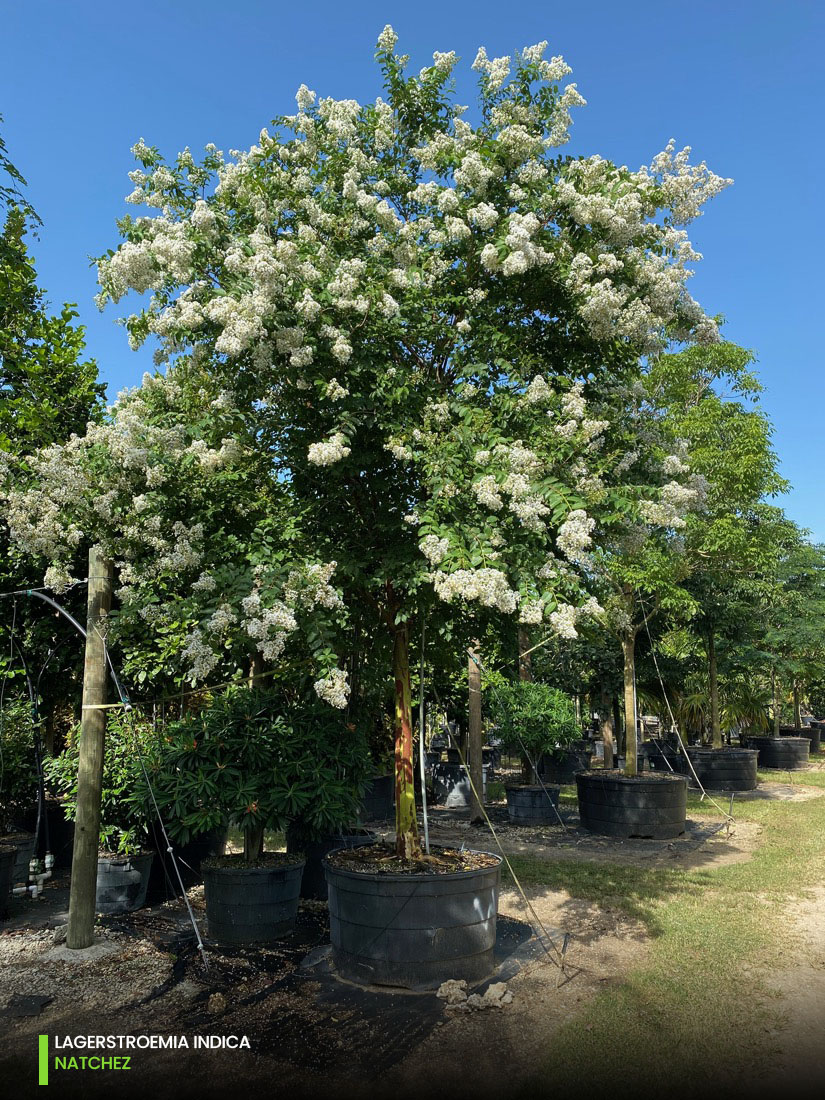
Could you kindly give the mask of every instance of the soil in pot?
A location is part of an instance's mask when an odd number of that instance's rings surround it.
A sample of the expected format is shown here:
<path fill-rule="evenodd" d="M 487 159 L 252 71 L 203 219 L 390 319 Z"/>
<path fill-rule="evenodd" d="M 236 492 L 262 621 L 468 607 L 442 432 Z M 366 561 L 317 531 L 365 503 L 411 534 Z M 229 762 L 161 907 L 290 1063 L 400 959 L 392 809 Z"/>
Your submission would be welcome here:
<path fill-rule="evenodd" d="M 580 821 L 583 828 L 598 834 L 630 838 L 668 839 L 684 834 L 686 825 L 687 780 L 685 776 L 652 772 L 630 777 L 619 771 L 581 772 L 576 776 Z"/>
<path fill-rule="evenodd" d="M 430 856 L 414 862 L 398 859 L 393 850 L 381 845 L 333 852 L 324 860 L 329 891 L 330 929 L 334 965 L 341 976 L 358 983 L 431 990 L 450 978 L 476 983 L 493 973 L 501 857 L 489 853 L 434 848 Z"/>
<path fill-rule="evenodd" d="M 202 865 L 209 937 L 221 943 L 230 944 L 263 944 L 275 942 L 293 930 L 297 915 L 300 889 L 305 860 L 303 856 L 281 852 L 264 854 L 249 864 L 242 855 L 216 857 L 205 861 Z"/>
<path fill-rule="evenodd" d="M 131 856 L 115 855 L 101 855 L 98 860 L 96 891 L 96 911 L 101 914 L 114 915 L 134 911 L 145 905 L 150 873 L 154 856 L 154 852 L 142 852 Z"/>
<path fill-rule="evenodd" d="M 8 914 L 8 908 L 13 882 L 12 876 L 17 849 L 14 845 L 2 843 L 0 847 L 0 919 L 5 919 Z"/>
<path fill-rule="evenodd" d="M 722 791 L 742 791 L 755 789 L 758 785 L 757 772 L 757 760 L 758 754 L 756 750 L 731 747 L 720 748 L 688 748 L 688 754 L 693 770 L 687 767 L 683 769 L 691 786 L 697 786 L 693 771 L 704 789 Z"/>
<path fill-rule="evenodd" d="M 338 849 L 374 845 L 377 840 L 376 834 L 369 829 L 355 828 L 315 841 L 302 841 L 288 827 L 286 835 L 287 852 L 291 854 L 302 854 L 306 860 L 301 882 L 300 897 L 317 900 L 326 900 L 328 895 L 323 860 L 330 852 Z"/>
<path fill-rule="evenodd" d="M 558 824 L 560 820 L 558 810 L 560 788 L 556 785 L 533 786 L 509 785 L 506 789 L 508 816 L 511 823 L 528 825 L 543 824 Z"/>
<path fill-rule="evenodd" d="M 777 738 L 765 736 L 758 736 L 748 738 L 748 747 L 758 751 L 758 764 L 760 768 L 770 768 L 790 771 L 804 769 L 809 763 L 810 740 L 806 737 L 784 736 Z"/>

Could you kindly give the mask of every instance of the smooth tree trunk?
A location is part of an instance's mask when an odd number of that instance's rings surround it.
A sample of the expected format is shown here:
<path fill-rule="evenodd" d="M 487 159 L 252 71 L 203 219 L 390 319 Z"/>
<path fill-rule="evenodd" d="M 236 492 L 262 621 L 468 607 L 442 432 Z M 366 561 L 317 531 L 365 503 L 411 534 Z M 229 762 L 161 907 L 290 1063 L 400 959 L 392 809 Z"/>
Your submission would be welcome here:
<path fill-rule="evenodd" d="M 707 650 L 711 715 L 712 744 L 714 748 L 721 748 L 723 744 L 720 716 L 718 681 L 718 670 L 714 635 L 712 630 L 708 632 L 707 645 Z"/>
<path fill-rule="evenodd" d="M 780 694 L 780 685 L 774 668 L 771 673 L 773 697 L 773 718 L 774 736 L 779 738 L 780 734 L 781 715 Z"/>
<path fill-rule="evenodd" d="M 601 692 L 600 713 L 600 722 L 601 734 L 604 747 L 604 769 L 612 769 L 614 765 L 614 741 L 610 694 L 604 687 Z"/>
<path fill-rule="evenodd" d="M 471 784 L 470 819 L 472 823 L 482 823 L 484 819 L 482 800 L 483 796 L 482 710 L 481 703 L 481 678 L 479 666 L 477 662 L 479 644 L 475 643 L 468 655 L 468 682 L 469 688 L 468 711 L 469 720 L 468 743 L 468 761 Z"/>
<path fill-rule="evenodd" d="M 624 736 L 621 718 L 619 698 L 618 695 L 614 695 L 612 700 L 613 727 L 615 742 L 616 752 L 621 755 L 624 750 Z"/>
<path fill-rule="evenodd" d="M 533 682 L 531 643 L 530 635 L 525 625 L 519 625 L 518 630 L 518 640 L 519 660 L 518 664 L 519 680 L 523 682 Z"/>
<path fill-rule="evenodd" d="M 625 774 L 629 776 L 636 776 L 638 771 L 637 752 L 636 711 L 635 670 L 635 633 L 625 634 L 622 640 L 625 718 Z"/>
<path fill-rule="evenodd" d="M 419 859 L 421 852 L 417 823 L 414 789 L 413 746 L 410 673 L 409 668 L 409 628 L 405 623 L 396 627 L 393 650 L 393 668 L 395 699 L 395 791 L 396 813 L 396 853 L 404 859 Z"/>
<path fill-rule="evenodd" d="M 259 858 L 263 852 L 264 838 L 264 825 L 256 825 L 244 830 L 244 858 L 246 862 L 253 862 Z"/>
<path fill-rule="evenodd" d="M 797 730 L 802 727 L 801 717 L 800 696 L 799 683 L 794 683 L 793 692 L 794 720 L 794 725 Z"/>
<path fill-rule="evenodd" d="M 255 690 L 259 688 L 259 681 L 263 675 L 264 669 L 264 663 L 262 653 L 256 652 L 252 657 L 250 662 L 248 680 L 248 685 L 251 690 Z"/>
<path fill-rule="evenodd" d="M 526 626 L 518 625 L 518 650 L 519 654 L 518 673 L 520 682 L 533 682 L 532 655 L 530 651 L 531 647 L 531 639 Z M 520 757 L 521 761 L 521 779 L 522 783 L 529 785 L 537 781 L 533 766 L 527 756 L 523 752 Z"/>
<path fill-rule="evenodd" d="M 107 687 L 108 682 L 103 622 L 111 607 L 113 571 L 112 563 L 93 548 L 89 554 L 87 622 L 78 771 L 77 800 L 66 946 L 74 950 L 90 947 L 93 943 L 96 906 L 96 889 L 101 809 L 101 799 L 105 742 Z"/>

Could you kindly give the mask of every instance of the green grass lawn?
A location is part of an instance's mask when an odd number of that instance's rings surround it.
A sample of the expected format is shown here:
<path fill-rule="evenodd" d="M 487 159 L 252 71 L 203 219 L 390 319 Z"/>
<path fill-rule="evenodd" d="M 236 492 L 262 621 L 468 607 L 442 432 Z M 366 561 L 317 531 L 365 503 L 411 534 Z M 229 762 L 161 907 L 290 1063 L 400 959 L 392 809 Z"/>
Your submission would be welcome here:
<path fill-rule="evenodd" d="M 512 863 L 523 884 L 546 884 L 580 898 L 616 908 L 644 924 L 652 938 L 647 959 L 619 984 L 603 992 L 557 1034 L 552 1049 L 536 1052 L 536 1095 L 543 1095 L 551 1081 L 554 1092 L 624 1095 L 697 1093 L 720 1082 L 719 1067 L 728 1067 L 734 1084 L 738 1068 L 751 1067 L 751 1073 L 772 1056 L 777 1040 L 769 1033 L 781 1020 L 780 1006 L 761 979 L 763 968 L 783 965 L 783 951 L 793 944 L 794 931 L 785 922 L 782 906 L 790 897 L 803 897 L 811 885 L 825 881 L 825 797 L 802 802 L 734 801 L 734 817 L 761 825 L 760 843 L 751 861 L 712 870 L 647 869 L 598 863 L 544 862 L 518 857 Z M 688 816 L 719 814 L 709 802 L 689 793 Z M 794 773 L 793 784 L 825 787 L 824 772 Z M 761 779 L 788 783 L 787 774 L 765 773 Z M 576 797 L 573 787 L 563 791 L 563 802 Z M 727 810 L 729 796 L 716 797 Z"/>

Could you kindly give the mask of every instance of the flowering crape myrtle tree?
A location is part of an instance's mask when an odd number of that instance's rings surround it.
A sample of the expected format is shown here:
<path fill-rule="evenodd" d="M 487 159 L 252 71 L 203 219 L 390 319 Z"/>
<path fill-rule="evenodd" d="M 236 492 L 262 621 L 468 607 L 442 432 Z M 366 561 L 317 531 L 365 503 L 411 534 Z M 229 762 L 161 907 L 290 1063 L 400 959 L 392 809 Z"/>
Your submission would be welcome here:
<path fill-rule="evenodd" d="M 586 572 L 567 562 L 564 549 L 590 537 L 583 485 L 593 465 L 604 475 L 603 421 L 593 414 L 602 378 L 621 375 L 670 338 L 713 342 L 717 330 L 684 288 L 695 254 L 682 227 L 727 183 L 670 146 L 648 167 L 634 172 L 598 157 L 564 158 L 571 108 L 584 104 L 561 58 L 544 58 L 545 44 L 526 49 L 513 59 L 476 56 L 481 108 L 471 123 L 451 93 L 454 53 L 435 53 L 432 64 L 411 76 L 388 26 L 376 48 L 386 92 L 372 104 L 322 99 L 302 85 L 295 116 L 279 118 L 251 149 L 225 157 L 212 146 L 198 163 L 188 150 L 166 164 L 157 150 L 139 141 L 131 200 L 156 212 L 119 223 L 125 241 L 100 263 L 101 303 L 151 291 L 150 302 L 126 320 L 132 344 L 159 337 L 159 360 L 191 357 L 248 417 L 258 448 L 270 460 L 272 484 L 287 492 L 296 533 L 292 548 L 305 559 L 326 563 L 344 607 L 367 608 L 391 645 L 396 717 L 396 800 L 399 855 L 419 855 L 413 789 L 409 639 L 425 612 L 443 622 L 472 613 L 506 616 L 569 634 L 586 604 Z M 226 601 L 225 629 L 242 634 L 284 595 L 267 583 L 236 605 L 202 576 L 203 618 L 191 635 L 206 672 L 216 600 Z M 345 707 L 350 687 L 343 667 L 321 676 L 315 688 L 334 705 Z"/>

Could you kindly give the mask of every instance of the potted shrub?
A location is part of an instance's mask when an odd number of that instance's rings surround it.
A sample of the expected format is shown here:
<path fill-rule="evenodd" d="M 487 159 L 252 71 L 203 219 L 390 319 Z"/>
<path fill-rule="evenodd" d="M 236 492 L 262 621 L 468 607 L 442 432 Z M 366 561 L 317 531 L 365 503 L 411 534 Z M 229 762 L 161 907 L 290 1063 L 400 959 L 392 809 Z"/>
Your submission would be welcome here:
<path fill-rule="evenodd" d="M 116 914 L 140 909 L 145 903 L 154 853 L 149 845 L 151 812 L 133 798 L 142 776 L 140 758 L 149 759 L 157 736 L 151 726 L 134 714 L 126 715 L 113 711 L 107 722 L 102 786 L 96 904 L 97 913 Z M 75 821 L 77 805 L 77 781 L 80 735 L 79 728 L 64 752 L 44 764 L 44 773 L 55 794 L 61 796 L 66 820 Z"/>
<path fill-rule="evenodd" d="M 2 763 L 0 770 L 0 846 L 16 849 L 12 858 L 7 853 L 1 865 L 9 864 L 7 872 L 9 880 L 8 888 L 3 886 L 3 873 L 0 869 L 0 903 L 14 884 L 28 881 L 30 860 L 35 856 L 36 837 L 34 833 L 24 828 L 24 820 L 37 799 L 38 781 L 34 732 L 30 707 L 26 702 L 19 700 L 5 704 L 0 721 L 0 751 Z"/>
<path fill-rule="evenodd" d="M 543 683 L 527 681 L 511 682 L 502 680 L 492 686 L 490 705 L 502 744 L 508 751 L 527 757 L 526 764 L 532 770 L 530 762 L 538 767 L 541 775 L 548 783 L 571 782 L 575 772 L 588 765 L 588 758 L 582 746 L 573 703 L 564 693 Z M 509 784 L 506 788 L 509 818 L 514 823 L 558 823 L 558 786 L 538 783 L 535 774 L 531 784 Z"/>
<path fill-rule="evenodd" d="M 339 713 L 319 703 L 287 701 L 281 693 L 253 691 L 239 687 L 214 700 L 208 708 L 167 727 L 164 739 L 157 745 L 149 776 L 153 790 L 172 837 L 184 842 L 209 830 L 238 825 L 244 837 L 244 853 L 216 856 L 202 863 L 209 935 L 222 943 L 268 943 L 280 938 L 294 927 L 305 859 L 295 848 L 327 837 L 355 818 L 365 780 L 367 756 L 361 733 Z M 287 829 L 291 824 L 293 841 L 288 852 L 264 851 L 265 831 Z"/>

